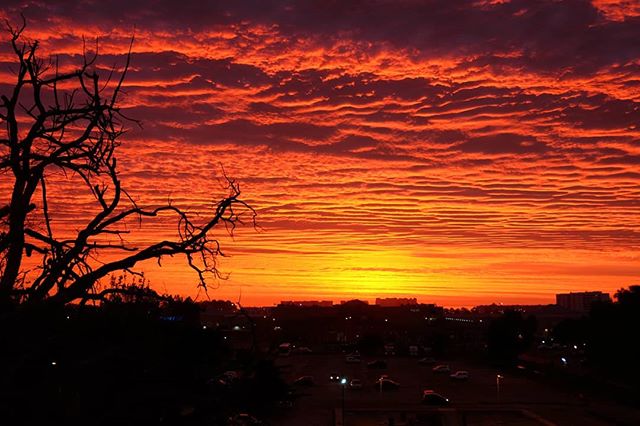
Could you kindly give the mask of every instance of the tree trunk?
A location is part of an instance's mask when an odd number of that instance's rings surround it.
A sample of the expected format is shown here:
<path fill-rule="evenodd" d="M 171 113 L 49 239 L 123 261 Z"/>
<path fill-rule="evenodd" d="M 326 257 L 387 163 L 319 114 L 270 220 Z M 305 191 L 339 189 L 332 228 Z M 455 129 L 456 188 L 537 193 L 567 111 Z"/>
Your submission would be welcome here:
<path fill-rule="evenodd" d="M 17 179 L 13 192 L 10 206 L 9 219 L 9 230 L 6 236 L 8 243 L 8 247 L 5 259 L 5 267 L 3 276 L 0 279 L 0 304 L 4 305 L 10 301 L 11 293 L 16 283 L 20 271 L 25 243 L 24 227 L 29 203 L 24 201 L 24 191 L 26 184 L 22 179 Z"/>

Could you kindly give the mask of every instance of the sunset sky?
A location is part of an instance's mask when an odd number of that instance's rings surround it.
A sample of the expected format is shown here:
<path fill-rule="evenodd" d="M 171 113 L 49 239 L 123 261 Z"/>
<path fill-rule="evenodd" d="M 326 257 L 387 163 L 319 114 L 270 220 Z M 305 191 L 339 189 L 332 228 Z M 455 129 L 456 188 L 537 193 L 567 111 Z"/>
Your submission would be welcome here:
<path fill-rule="evenodd" d="M 140 204 L 151 206 L 168 201 L 198 212 L 222 196 L 222 168 L 240 182 L 244 198 L 257 210 L 260 228 L 244 227 L 231 240 L 219 231 L 227 257 L 219 263 L 222 271 L 230 274 L 227 281 L 211 281 L 210 298 L 240 300 L 246 305 L 269 305 L 281 300 L 344 299 L 409 296 L 447 306 L 470 306 L 487 303 L 553 303 L 556 292 L 595 290 L 611 291 L 640 282 L 640 0 L 511 1 L 507 0 L 377 1 L 173 1 L 105 0 L 19 2 L 3 0 L 0 15 L 16 23 L 22 10 L 28 22 L 27 37 L 40 40 L 42 54 L 58 54 L 64 61 L 77 60 L 83 41 L 99 37 L 100 64 L 122 66 L 131 36 L 136 35 L 122 103 L 126 115 L 143 121 L 143 129 L 133 126 L 122 139 L 118 157 L 124 185 Z M 198 296 L 197 277 L 180 258 L 140 265 L 157 289 L 186 296 Z M 75 191 L 71 182 L 52 189 L 55 228 L 62 232 L 76 229 L 87 209 L 88 197 Z M 161 220 L 144 222 L 130 237 L 141 243 L 155 239 L 173 225 Z M 5 33 L 0 54 L 0 93 L 5 93 L 14 81 Z"/>

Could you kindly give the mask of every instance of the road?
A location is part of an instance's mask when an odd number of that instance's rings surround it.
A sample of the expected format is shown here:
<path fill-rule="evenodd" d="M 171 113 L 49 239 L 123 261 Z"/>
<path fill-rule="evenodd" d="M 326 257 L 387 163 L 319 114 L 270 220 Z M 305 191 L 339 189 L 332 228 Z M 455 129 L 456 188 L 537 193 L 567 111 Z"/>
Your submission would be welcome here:
<path fill-rule="evenodd" d="M 364 388 L 360 390 L 346 388 L 344 394 L 346 413 L 345 423 L 351 426 L 387 424 L 387 417 L 398 416 L 402 413 L 426 409 L 420 402 L 423 389 L 432 389 L 451 399 L 453 409 L 472 411 L 485 410 L 486 414 L 477 414 L 474 418 L 490 420 L 468 421 L 474 424 L 545 424 L 570 425 L 601 426 L 615 423 L 624 425 L 640 424 L 640 411 L 620 406 L 608 401 L 586 402 L 580 395 L 567 392 L 553 387 L 533 378 L 518 374 L 502 374 L 499 396 L 496 381 L 497 371 L 489 368 L 474 366 L 462 361 L 438 361 L 451 365 L 452 371 L 468 370 L 472 376 L 468 382 L 458 382 L 451 380 L 447 374 L 437 374 L 432 372 L 431 366 L 420 365 L 415 357 L 387 357 L 388 368 L 383 370 L 371 370 L 366 367 L 367 358 L 358 364 L 347 364 L 341 354 L 305 354 L 281 358 L 277 361 L 290 384 L 298 377 L 305 375 L 314 376 L 316 385 L 299 389 L 301 394 L 294 407 L 274 418 L 271 423 L 286 426 L 324 426 L 333 425 L 334 409 L 341 407 L 343 391 L 341 385 L 329 380 L 330 373 L 337 372 L 349 379 L 358 378 L 364 382 Z M 402 384 L 398 390 L 381 392 L 374 388 L 373 382 L 382 374 L 388 374 L 390 378 Z M 533 416 L 521 421 L 507 420 L 513 413 L 494 414 L 506 409 L 525 409 Z M 505 417 L 503 423 L 494 419 Z"/>

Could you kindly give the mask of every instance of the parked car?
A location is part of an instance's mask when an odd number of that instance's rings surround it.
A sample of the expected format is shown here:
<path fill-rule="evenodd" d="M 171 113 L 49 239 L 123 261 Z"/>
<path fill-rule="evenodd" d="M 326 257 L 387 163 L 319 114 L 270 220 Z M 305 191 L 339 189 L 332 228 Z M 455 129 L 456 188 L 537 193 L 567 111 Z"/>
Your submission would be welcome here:
<path fill-rule="evenodd" d="M 255 417 L 245 413 L 241 413 L 229 418 L 227 425 L 230 426 L 252 426 L 263 425 L 263 423 Z"/>
<path fill-rule="evenodd" d="M 298 347 L 294 348 L 293 352 L 299 354 L 309 354 L 313 352 L 310 348 L 305 346 L 300 346 L 302 347 Z"/>
<path fill-rule="evenodd" d="M 450 403 L 449 399 L 445 397 L 440 394 L 435 392 L 432 390 L 424 390 L 422 397 L 422 403 L 427 405 L 438 406 L 445 406 Z"/>
<path fill-rule="evenodd" d="M 290 343 L 283 343 L 278 346 L 278 355 L 283 356 L 290 356 L 290 355 L 292 351 L 292 344 Z"/>
<path fill-rule="evenodd" d="M 220 375 L 216 381 L 217 384 L 224 386 L 230 386 L 237 382 L 239 379 L 239 373 L 235 371 L 226 371 Z"/>
<path fill-rule="evenodd" d="M 385 344 L 384 347 L 384 352 L 386 356 L 393 355 L 395 355 L 395 345 L 393 344 Z"/>
<path fill-rule="evenodd" d="M 285 409 L 293 408 L 294 404 L 292 400 L 288 399 L 283 399 L 276 402 L 277 407 Z"/>
<path fill-rule="evenodd" d="M 352 379 L 349 384 L 349 388 L 351 389 L 358 390 L 363 388 L 363 385 L 361 380 L 359 379 Z"/>
<path fill-rule="evenodd" d="M 371 369 L 385 369 L 387 368 L 387 364 L 386 361 L 382 360 L 376 360 L 368 363 L 367 362 L 367 367 Z"/>
<path fill-rule="evenodd" d="M 450 373 L 451 371 L 451 369 L 449 365 L 441 364 L 432 368 L 432 371 L 435 373 Z"/>
<path fill-rule="evenodd" d="M 470 376 L 468 371 L 460 370 L 450 375 L 450 378 L 454 380 L 465 381 L 463 380 L 468 380 Z"/>
<path fill-rule="evenodd" d="M 346 363 L 359 363 L 361 362 L 361 358 L 359 356 L 351 355 L 347 355 L 345 359 Z"/>
<path fill-rule="evenodd" d="M 315 382 L 313 376 L 301 376 L 294 381 L 294 385 L 303 386 L 313 386 Z"/>
<path fill-rule="evenodd" d="M 418 360 L 418 363 L 424 365 L 430 365 L 435 364 L 436 360 L 432 357 L 425 357 Z"/>
<path fill-rule="evenodd" d="M 399 383 L 387 378 L 381 378 L 375 382 L 374 387 L 377 390 L 382 391 L 395 390 L 399 388 L 400 384 Z"/>

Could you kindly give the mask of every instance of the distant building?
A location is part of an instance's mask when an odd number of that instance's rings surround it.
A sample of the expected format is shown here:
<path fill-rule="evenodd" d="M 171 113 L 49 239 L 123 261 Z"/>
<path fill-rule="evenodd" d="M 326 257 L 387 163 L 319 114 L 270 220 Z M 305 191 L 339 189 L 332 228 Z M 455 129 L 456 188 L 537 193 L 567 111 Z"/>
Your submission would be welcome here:
<path fill-rule="evenodd" d="M 272 308 L 270 307 L 246 307 L 242 309 L 249 315 L 252 316 L 271 316 Z"/>
<path fill-rule="evenodd" d="M 561 307 L 574 312 L 586 313 L 590 310 L 593 303 L 596 302 L 610 302 L 611 299 L 608 293 L 604 293 L 600 291 L 593 291 L 589 292 L 573 292 L 561 294 L 556 294 L 556 304 Z"/>
<path fill-rule="evenodd" d="M 353 306 L 368 306 L 369 302 L 365 300 L 355 299 L 351 299 L 353 300 L 344 300 L 340 302 L 340 305 Z"/>
<path fill-rule="evenodd" d="M 409 305 L 417 305 L 417 298 L 376 298 L 376 305 L 382 307 L 397 307 Z"/>
<path fill-rule="evenodd" d="M 279 306 L 288 306 L 309 307 L 333 307 L 333 301 L 329 301 L 325 300 L 326 301 L 281 301 Z"/>
<path fill-rule="evenodd" d="M 233 314 L 237 312 L 237 306 L 233 302 L 225 300 L 210 300 L 212 301 L 200 302 L 199 304 L 202 310 L 205 315 L 220 315 Z"/>

